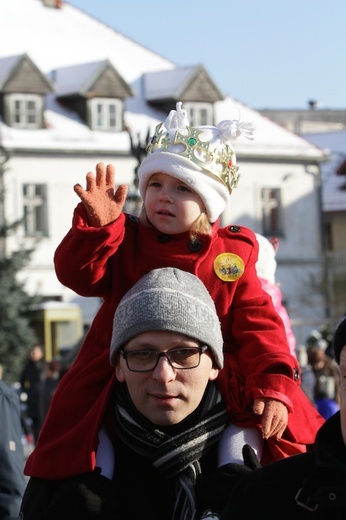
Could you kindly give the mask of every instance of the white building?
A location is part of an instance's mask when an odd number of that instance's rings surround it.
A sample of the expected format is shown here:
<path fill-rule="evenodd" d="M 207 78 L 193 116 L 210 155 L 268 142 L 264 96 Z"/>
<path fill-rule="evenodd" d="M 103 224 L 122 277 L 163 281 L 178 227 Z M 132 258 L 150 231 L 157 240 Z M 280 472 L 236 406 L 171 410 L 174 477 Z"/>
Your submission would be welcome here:
<path fill-rule="evenodd" d="M 72 188 L 77 181 L 83 185 L 86 173 L 94 169 L 97 162 L 113 163 L 116 168 L 116 182 L 133 185 L 137 159 L 131 152 L 131 137 L 144 148 L 147 135 L 179 101 L 183 102 L 194 124 L 214 124 L 224 119 L 242 119 L 256 123 L 255 141 L 240 138 L 234 145 L 241 174 L 241 180 L 223 217 L 223 224 L 232 223 L 250 227 L 257 232 L 280 238 L 277 277 L 294 324 L 298 341 L 302 342 L 310 329 L 321 324 L 325 317 L 325 300 L 321 289 L 322 273 L 320 182 L 320 164 L 327 158 L 324 151 L 220 91 L 202 65 L 180 67 L 66 3 L 41 0 L 12 0 L 0 4 L 0 175 L 6 189 L 5 216 L 8 223 L 24 217 L 24 224 L 7 240 L 7 251 L 35 243 L 36 249 L 30 265 L 22 274 L 29 292 L 40 294 L 44 299 L 78 303 L 82 306 L 85 322 L 89 324 L 100 302 L 82 299 L 60 284 L 54 274 L 53 255 L 57 246 L 70 227 L 73 210 L 79 200 Z"/>

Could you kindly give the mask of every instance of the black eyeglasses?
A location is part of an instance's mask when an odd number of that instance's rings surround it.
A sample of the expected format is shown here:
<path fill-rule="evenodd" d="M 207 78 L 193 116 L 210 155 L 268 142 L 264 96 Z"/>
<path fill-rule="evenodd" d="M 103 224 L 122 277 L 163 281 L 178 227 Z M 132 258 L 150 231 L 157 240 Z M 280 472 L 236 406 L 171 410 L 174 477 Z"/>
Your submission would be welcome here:
<path fill-rule="evenodd" d="M 155 369 L 161 357 L 165 357 L 173 368 L 182 370 L 195 368 L 199 366 L 200 362 L 201 356 L 209 347 L 206 345 L 201 345 L 203 346 L 173 348 L 167 351 L 157 351 L 148 349 L 128 351 L 120 350 L 120 354 L 125 360 L 129 370 L 135 372 L 147 372 Z"/>

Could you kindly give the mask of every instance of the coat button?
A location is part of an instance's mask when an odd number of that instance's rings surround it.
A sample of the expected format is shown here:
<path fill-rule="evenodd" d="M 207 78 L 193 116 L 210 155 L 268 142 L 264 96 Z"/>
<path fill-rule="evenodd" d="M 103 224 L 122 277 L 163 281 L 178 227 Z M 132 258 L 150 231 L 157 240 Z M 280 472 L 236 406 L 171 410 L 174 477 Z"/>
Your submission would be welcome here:
<path fill-rule="evenodd" d="M 189 242 L 189 247 L 190 251 L 195 252 L 201 251 L 203 243 L 198 239 L 194 239 Z"/>
<path fill-rule="evenodd" d="M 239 226 L 233 225 L 231 226 L 227 229 L 230 229 L 228 230 L 234 233 L 237 233 L 241 231 L 241 228 Z"/>
<path fill-rule="evenodd" d="M 158 239 L 159 242 L 164 244 L 169 242 L 171 239 L 171 237 L 172 236 L 163 234 L 159 236 Z"/>
<path fill-rule="evenodd" d="M 294 368 L 293 372 L 294 376 L 294 379 L 295 381 L 299 380 L 300 376 L 299 375 L 299 370 L 296 368 Z"/>

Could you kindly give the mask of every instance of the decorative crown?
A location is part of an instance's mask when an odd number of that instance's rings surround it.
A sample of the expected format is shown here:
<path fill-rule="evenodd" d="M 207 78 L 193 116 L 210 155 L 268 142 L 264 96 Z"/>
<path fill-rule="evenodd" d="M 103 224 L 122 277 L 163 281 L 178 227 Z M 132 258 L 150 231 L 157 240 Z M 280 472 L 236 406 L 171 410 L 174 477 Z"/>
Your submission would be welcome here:
<path fill-rule="evenodd" d="M 188 134 L 184 135 L 176 130 L 172 143 L 168 130 L 162 129 L 163 122 L 156 126 L 155 132 L 147 147 L 147 154 L 149 155 L 159 149 L 164 152 L 168 152 L 170 145 L 180 144 L 184 146 L 183 151 L 174 153 L 190 160 L 195 164 L 215 177 L 226 185 L 230 192 L 238 185 L 240 175 L 238 174 L 239 167 L 233 164 L 235 153 L 227 144 L 221 151 L 215 148 L 213 151 L 209 151 L 210 145 L 210 141 L 201 141 L 199 137 L 204 131 L 188 126 L 186 128 Z"/>
<path fill-rule="evenodd" d="M 189 126 L 187 118 L 186 111 L 181 109 L 182 102 L 177 103 L 177 104 L 177 111 L 172 110 L 164 123 L 157 124 L 154 134 L 148 144 L 146 149 L 148 156 L 157 151 L 164 152 L 170 152 L 186 158 L 211 175 L 224 184 L 228 189 L 230 193 L 238 185 L 240 174 L 238 173 L 239 167 L 235 165 L 236 159 L 234 150 L 225 141 L 235 139 L 240 135 L 244 135 L 251 139 L 254 125 L 237 121 L 223 121 L 216 127 L 205 127 L 197 128 Z M 200 136 L 204 134 L 204 139 L 210 129 L 212 133 L 210 140 L 201 140 Z M 213 145 L 212 141 L 216 131 L 218 138 L 218 145 Z M 182 148 L 180 152 L 178 149 Z"/>

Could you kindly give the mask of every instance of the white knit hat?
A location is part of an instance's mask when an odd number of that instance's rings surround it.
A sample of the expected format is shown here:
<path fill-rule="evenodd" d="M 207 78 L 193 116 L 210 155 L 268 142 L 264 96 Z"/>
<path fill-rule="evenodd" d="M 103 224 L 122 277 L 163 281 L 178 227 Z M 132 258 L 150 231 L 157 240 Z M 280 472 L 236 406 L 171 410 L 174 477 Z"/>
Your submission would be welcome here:
<path fill-rule="evenodd" d="M 113 331 L 110 349 L 110 361 L 114 366 L 117 352 L 127 341 L 144 332 L 163 331 L 169 331 L 182 334 L 208 345 L 212 353 L 217 366 L 221 369 L 223 365 L 223 341 L 220 324 L 214 302 L 202 281 L 193 274 L 174 268 L 168 267 L 152 270 L 141 278 L 125 295 L 120 302 L 115 313 L 113 323 Z"/>
<path fill-rule="evenodd" d="M 233 188 L 237 186 L 239 179 L 238 166 L 236 166 L 236 155 L 230 143 L 242 134 L 252 140 L 254 127 L 253 123 L 245 123 L 237 120 L 220 122 L 216 127 L 210 126 L 191 127 L 187 118 L 187 112 L 181 108 L 183 103 L 177 102 L 176 110 L 172 110 L 164 122 L 159 124 L 147 147 L 148 156 L 143 160 L 138 170 L 139 188 L 142 199 L 144 200 L 148 182 L 152 175 L 159 172 L 168 174 L 182 181 L 200 196 L 205 206 L 208 217 L 211 223 L 216 221 L 225 208 Z"/>

